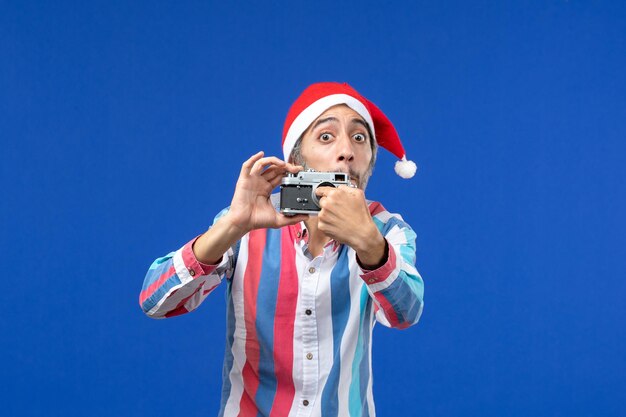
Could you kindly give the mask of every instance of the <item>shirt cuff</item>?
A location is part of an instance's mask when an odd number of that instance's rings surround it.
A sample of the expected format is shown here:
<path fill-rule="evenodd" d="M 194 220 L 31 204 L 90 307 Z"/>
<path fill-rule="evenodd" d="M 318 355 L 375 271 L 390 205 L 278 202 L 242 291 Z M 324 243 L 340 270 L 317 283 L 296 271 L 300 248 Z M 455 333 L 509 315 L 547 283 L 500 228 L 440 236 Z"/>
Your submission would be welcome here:
<path fill-rule="evenodd" d="M 378 268 L 374 270 L 368 270 L 364 269 L 359 265 L 363 273 L 359 276 L 364 280 L 366 284 L 375 284 L 386 280 L 396 268 L 396 256 L 395 252 L 389 243 L 387 246 L 388 247 L 387 260 L 383 265 Z"/>
<path fill-rule="evenodd" d="M 211 265 L 200 262 L 196 257 L 194 253 L 192 248 L 194 243 L 200 236 L 198 236 L 186 244 L 182 249 L 181 253 L 183 261 L 190 275 L 194 278 L 212 273 L 217 267 L 221 261 L 214 265 Z"/>

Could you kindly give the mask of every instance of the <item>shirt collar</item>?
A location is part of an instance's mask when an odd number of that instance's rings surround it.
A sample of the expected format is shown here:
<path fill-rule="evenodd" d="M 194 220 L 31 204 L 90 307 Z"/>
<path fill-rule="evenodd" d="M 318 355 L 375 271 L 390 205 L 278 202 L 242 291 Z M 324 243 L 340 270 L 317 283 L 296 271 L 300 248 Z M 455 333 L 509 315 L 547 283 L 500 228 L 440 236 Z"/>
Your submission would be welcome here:
<path fill-rule="evenodd" d="M 309 233 L 306 227 L 306 225 L 303 221 L 293 225 L 289 226 L 290 230 L 291 237 L 298 243 L 302 245 L 308 245 L 309 237 Z M 325 245 L 325 249 L 331 246 L 331 252 L 336 252 L 340 245 L 336 240 L 332 239 Z"/>

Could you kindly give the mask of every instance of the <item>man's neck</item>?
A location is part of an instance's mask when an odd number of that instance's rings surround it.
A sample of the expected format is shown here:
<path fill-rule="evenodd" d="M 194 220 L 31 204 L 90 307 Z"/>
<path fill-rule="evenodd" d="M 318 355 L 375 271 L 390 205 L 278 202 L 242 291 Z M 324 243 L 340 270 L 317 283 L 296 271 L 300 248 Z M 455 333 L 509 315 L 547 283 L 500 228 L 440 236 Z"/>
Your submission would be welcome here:
<path fill-rule="evenodd" d="M 332 239 L 324 233 L 318 229 L 318 216 L 310 216 L 309 219 L 304 221 L 309 235 L 308 244 L 308 249 L 311 254 L 316 257 L 322 254 L 324 246 Z"/>

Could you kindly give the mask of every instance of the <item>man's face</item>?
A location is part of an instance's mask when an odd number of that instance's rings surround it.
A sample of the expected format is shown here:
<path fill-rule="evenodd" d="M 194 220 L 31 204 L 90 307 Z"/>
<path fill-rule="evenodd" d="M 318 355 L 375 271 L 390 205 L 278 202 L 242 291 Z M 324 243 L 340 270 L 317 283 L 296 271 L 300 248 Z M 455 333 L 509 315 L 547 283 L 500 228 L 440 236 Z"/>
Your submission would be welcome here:
<path fill-rule="evenodd" d="M 302 136 L 301 153 L 307 168 L 312 168 L 318 171 L 338 171 L 349 173 L 352 181 L 360 188 L 364 189 L 371 171 L 369 166 L 373 155 L 370 135 L 365 120 L 357 113 L 346 105 L 338 105 L 328 109 L 316 119 Z"/>

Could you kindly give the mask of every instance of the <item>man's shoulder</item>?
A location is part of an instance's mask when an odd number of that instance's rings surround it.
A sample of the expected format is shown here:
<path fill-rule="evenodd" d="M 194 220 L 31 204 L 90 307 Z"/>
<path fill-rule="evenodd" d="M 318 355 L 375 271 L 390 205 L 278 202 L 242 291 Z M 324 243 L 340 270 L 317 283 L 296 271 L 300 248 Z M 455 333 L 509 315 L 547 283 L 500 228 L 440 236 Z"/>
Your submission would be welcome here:
<path fill-rule="evenodd" d="M 375 218 L 386 219 L 390 217 L 394 217 L 402 219 L 401 215 L 397 213 L 390 213 L 379 201 L 366 200 L 369 210 L 370 214 Z"/>
<path fill-rule="evenodd" d="M 383 231 L 388 229 L 396 225 L 402 228 L 411 228 L 404 220 L 402 216 L 398 213 L 393 213 L 389 211 L 379 202 L 375 201 L 367 200 L 369 211 L 372 217 L 380 230 Z"/>

